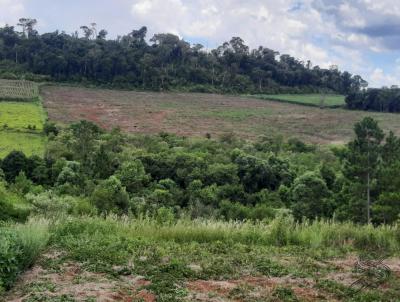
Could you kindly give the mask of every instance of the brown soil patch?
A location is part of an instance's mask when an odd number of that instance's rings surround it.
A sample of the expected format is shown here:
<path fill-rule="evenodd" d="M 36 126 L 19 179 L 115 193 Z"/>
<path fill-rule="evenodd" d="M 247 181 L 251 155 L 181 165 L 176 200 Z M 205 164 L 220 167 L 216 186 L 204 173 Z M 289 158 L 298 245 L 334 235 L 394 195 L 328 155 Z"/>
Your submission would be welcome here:
<path fill-rule="evenodd" d="M 400 117 L 396 114 L 362 112 L 339 109 L 323 109 L 292 104 L 261 100 L 249 98 L 209 94 L 187 93 L 160 93 L 123 91 L 69 87 L 47 86 L 42 89 L 44 104 L 50 119 L 58 122 L 65 123 L 86 119 L 94 122 L 107 129 L 119 126 L 123 131 L 131 133 L 150 133 L 168 132 L 186 136 L 204 136 L 208 133 L 214 137 L 229 133 L 234 133 L 240 137 L 247 139 L 255 139 L 261 135 L 275 135 L 280 134 L 290 137 L 297 137 L 311 143 L 332 143 L 336 144 L 346 142 L 353 137 L 353 124 L 366 116 L 371 116 L 378 120 L 384 130 L 393 130 L 398 136 L 400 132 Z"/>
<path fill-rule="evenodd" d="M 324 296 L 314 288 L 315 282 L 311 279 L 302 278 L 297 279 L 289 276 L 285 277 L 275 277 L 271 278 L 262 276 L 263 277 L 247 277 L 237 280 L 216 281 L 214 280 L 199 280 L 186 283 L 190 294 L 190 298 L 194 301 L 214 302 L 217 301 L 232 301 L 243 302 L 250 298 L 265 299 L 272 297 L 274 290 L 279 287 L 287 287 L 291 288 L 298 298 L 302 301 L 317 301 Z M 334 299 L 330 299 L 330 301 L 335 301 Z"/>
<path fill-rule="evenodd" d="M 156 301 L 156 297 L 142 287 L 151 284 L 141 276 L 128 276 L 118 279 L 111 279 L 104 274 L 89 272 L 83 269 L 79 263 L 68 262 L 61 266 L 60 271 L 54 272 L 45 269 L 38 265 L 23 274 L 14 289 L 8 295 L 4 300 L 11 302 L 22 302 L 35 295 L 42 297 L 51 298 L 65 296 L 72 298 L 76 301 L 86 301 L 90 298 L 100 302 L 109 302 L 118 301 L 131 302 L 141 300 L 147 302 L 152 302 Z"/>

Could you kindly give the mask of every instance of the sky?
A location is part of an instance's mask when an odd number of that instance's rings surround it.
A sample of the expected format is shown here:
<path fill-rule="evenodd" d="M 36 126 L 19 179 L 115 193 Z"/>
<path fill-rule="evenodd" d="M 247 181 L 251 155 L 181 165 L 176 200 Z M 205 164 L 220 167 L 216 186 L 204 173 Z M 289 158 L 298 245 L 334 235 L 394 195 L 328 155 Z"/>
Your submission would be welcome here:
<path fill-rule="evenodd" d="M 289 54 L 301 60 L 311 60 L 313 64 L 323 67 L 338 65 L 340 69 L 361 75 L 373 87 L 400 85 L 400 0 L 234 0 L 67 0 L 0 0 L 0 26 L 6 24 L 15 25 L 20 17 L 36 18 L 38 22 L 37 29 L 40 33 L 61 30 L 70 33 L 75 32 L 80 26 L 96 22 L 99 29 L 107 29 L 110 39 L 127 33 L 144 25 L 148 27 L 148 38 L 157 33 L 173 33 L 192 43 L 201 43 L 207 48 L 215 48 L 234 36 L 239 36 L 253 49 L 261 45 L 278 51 L 282 54 Z"/>

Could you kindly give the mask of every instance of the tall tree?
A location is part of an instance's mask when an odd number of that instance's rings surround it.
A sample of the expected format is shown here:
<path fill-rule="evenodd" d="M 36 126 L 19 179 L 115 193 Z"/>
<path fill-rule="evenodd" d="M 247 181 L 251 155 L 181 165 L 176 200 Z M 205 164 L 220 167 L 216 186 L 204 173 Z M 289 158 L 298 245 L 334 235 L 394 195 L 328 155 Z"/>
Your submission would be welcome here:
<path fill-rule="evenodd" d="M 354 128 L 356 136 L 355 140 L 354 140 L 348 144 L 348 150 L 345 156 L 345 162 L 344 173 L 347 178 L 361 185 L 364 189 L 366 204 L 366 210 L 367 214 L 366 220 L 369 224 L 371 221 L 371 189 L 376 177 L 381 159 L 381 154 L 382 148 L 381 143 L 384 137 L 384 133 L 379 127 L 377 122 L 372 117 L 365 117 L 362 121 L 357 123 Z"/>

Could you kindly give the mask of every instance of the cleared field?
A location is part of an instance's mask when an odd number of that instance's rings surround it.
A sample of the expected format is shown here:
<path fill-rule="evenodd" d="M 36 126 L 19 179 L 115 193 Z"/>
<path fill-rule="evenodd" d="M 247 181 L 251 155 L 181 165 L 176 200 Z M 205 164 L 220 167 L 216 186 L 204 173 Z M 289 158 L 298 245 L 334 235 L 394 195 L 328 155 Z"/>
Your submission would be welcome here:
<path fill-rule="evenodd" d="M 276 95 L 256 95 L 252 96 L 254 97 L 267 100 L 273 100 L 287 102 L 291 103 L 308 105 L 326 107 L 337 107 L 341 106 L 345 104 L 345 96 L 341 95 L 326 95 L 324 96 L 320 94 L 278 94 Z"/>
<path fill-rule="evenodd" d="M 38 86 L 36 83 L 28 81 L 12 80 L 0 79 L 0 99 L 4 99 L 27 100 L 31 100 L 37 98 L 39 94 L 38 91 Z"/>
<path fill-rule="evenodd" d="M 126 132 L 137 133 L 156 133 L 163 131 L 190 136 L 203 136 L 208 132 L 214 137 L 226 133 L 234 133 L 243 138 L 254 139 L 262 135 L 272 135 L 281 134 L 287 137 L 297 137 L 305 141 L 315 143 L 344 143 L 353 137 L 353 124 L 366 116 L 371 116 L 379 121 L 381 127 L 386 130 L 392 130 L 400 136 L 400 116 L 396 114 L 373 113 L 340 109 L 323 109 L 281 102 L 263 100 L 247 97 L 240 97 L 206 94 L 174 93 L 158 93 L 121 91 L 67 87 L 47 86 L 42 89 L 44 104 L 50 119 L 62 123 L 67 123 L 84 119 L 90 120 L 105 128 L 119 127 Z"/>
<path fill-rule="evenodd" d="M 7 155 L 14 150 L 21 151 L 28 156 L 34 155 L 38 155 L 40 156 L 44 154 L 45 138 L 43 135 L 37 134 L 19 132 L 5 131 L 0 131 L 0 158 L 3 158 Z"/>
<path fill-rule="evenodd" d="M 0 102 L 0 129 L 4 128 L 8 128 L 18 130 L 25 130 L 29 127 L 39 130 L 43 130 L 44 113 L 42 107 L 37 103 L 15 102 Z"/>

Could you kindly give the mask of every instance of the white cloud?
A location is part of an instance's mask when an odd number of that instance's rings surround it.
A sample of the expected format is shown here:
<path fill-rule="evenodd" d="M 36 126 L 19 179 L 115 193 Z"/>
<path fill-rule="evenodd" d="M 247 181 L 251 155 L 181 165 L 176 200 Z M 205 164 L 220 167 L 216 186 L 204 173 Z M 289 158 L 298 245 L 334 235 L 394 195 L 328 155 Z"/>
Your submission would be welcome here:
<path fill-rule="evenodd" d="M 400 83 L 400 74 L 394 75 L 385 73 L 383 69 L 379 68 L 375 68 L 369 77 L 371 81 L 370 86 L 373 87 L 378 87 L 395 85 L 399 85 Z"/>
<path fill-rule="evenodd" d="M 0 0 L 0 26 L 4 26 L 6 24 L 15 24 L 24 12 L 24 6 L 22 1 L 20 0 Z"/>

